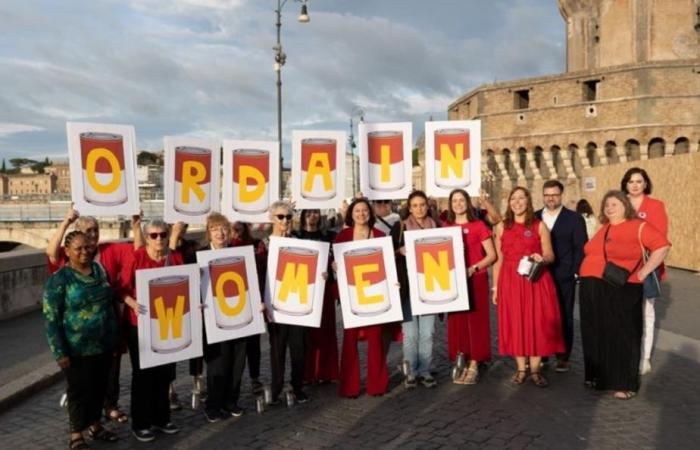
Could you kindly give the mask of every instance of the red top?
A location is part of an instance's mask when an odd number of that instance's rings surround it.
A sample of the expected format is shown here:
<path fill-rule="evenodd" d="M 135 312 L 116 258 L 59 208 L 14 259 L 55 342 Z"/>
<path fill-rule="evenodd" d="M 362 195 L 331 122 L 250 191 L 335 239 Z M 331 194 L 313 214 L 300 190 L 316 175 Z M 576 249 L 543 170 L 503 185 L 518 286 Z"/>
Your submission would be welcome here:
<path fill-rule="evenodd" d="M 671 244 L 654 226 L 644 225 L 641 231 L 641 244 L 640 246 L 639 227 L 645 222 L 639 219 L 630 219 L 616 225 L 604 225 L 597 232 L 584 246 L 584 257 L 579 272 L 579 277 L 591 277 L 602 278 L 605 264 L 604 251 L 604 238 L 606 230 L 610 229 L 607 238 L 607 260 L 631 272 L 628 283 L 642 283 L 637 274 L 642 265 L 642 244 L 646 250 L 653 251 Z"/>
<path fill-rule="evenodd" d="M 481 243 L 485 240 L 491 238 L 492 234 L 486 225 L 480 219 L 460 224 L 446 223 L 446 226 L 456 226 L 461 227 L 465 254 L 465 263 L 467 268 L 477 263 L 485 257 L 485 252 Z M 487 270 L 483 268 L 478 272 Z"/>
<path fill-rule="evenodd" d="M 653 226 L 662 233 L 664 237 L 668 238 L 668 217 L 663 202 L 645 195 L 637 212 L 637 216 Z M 661 281 L 666 278 L 665 268 L 663 264 L 659 266 L 660 275 Z"/>
<path fill-rule="evenodd" d="M 115 242 L 111 243 L 102 243 L 98 244 L 98 252 L 94 260 L 101 264 L 105 271 L 112 286 L 117 288 L 117 281 L 124 262 L 130 257 L 134 250 L 134 246 L 133 242 Z M 47 262 L 49 274 L 53 274 L 65 265 L 68 260 L 64 247 L 60 247 L 57 261 L 54 265 L 47 257 Z"/>
<path fill-rule="evenodd" d="M 183 265 L 183 256 L 178 251 L 170 251 L 166 257 L 161 261 L 156 261 L 150 258 L 144 246 L 131 253 L 131 257 L 126 260 L 122 267 L 120 281 L 119 296 L 122 300 L 128 295 L 136 299 L 136 270 L 141 269 L 160 268 L 166 266 L 166 261 L 168 266 Z M 137 316 L 131 307 L 127 307 L 129 314 L 129 321 L 133 326 L 137 326 Z"/>
<path fill-rule="evenodd" d="M 335 238 L 334 243 L 340 243 L 353 241 L 353 227 L 348 227 L 343 229 L 337 234 Z M 382 231 L 372 227 L 372 237 L 383 237 L 386 235 Z"/>

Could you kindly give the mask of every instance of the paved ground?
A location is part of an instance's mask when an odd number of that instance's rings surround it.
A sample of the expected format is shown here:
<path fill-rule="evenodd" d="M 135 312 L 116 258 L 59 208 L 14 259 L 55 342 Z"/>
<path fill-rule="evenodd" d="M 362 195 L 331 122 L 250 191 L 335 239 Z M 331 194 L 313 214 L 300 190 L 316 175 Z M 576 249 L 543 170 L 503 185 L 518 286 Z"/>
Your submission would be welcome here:
<path fill-rule="evenodd" d="M 154 444 L 141 444 L 130 438 L 128 425 L 114 427 L 122 439 L 116 444 L 95 443 L 94 448 L 116 449 L 139 448 L 264 448 L 377 447 L 409 449 L 446 447 L 475 448 L 594 449 L 598 448 L 675 449 L 698 448 L 700 430 L 696 425 L 700 412 L 700 392 L 697 388 L 700 361 L 693 349 L 674 352 L 656 351 L 652 360 L 654 372 L 644 377 L 639 397 L 626 402 L 611 399 L 610 394 L 584 389 L 579 342 L 575 349 L 573 371 L 567 374 L 548 373 L 551 384 L 548 389 L 539 389 L 530 384 L 515 386 L 508 381 L 514 369 L 511 360 L 496 358 L 477 386 L 458 386 L 451 383 L 445 349 L 444 323 L 438 322 L 435 364 L 439 385 L 433 389 L 403 390 L 397 371 L 392 376 L 390 393 L 380 398 L 363 396 L 356 400 L 343 400 L 336 396 L 336 385 L 307 387 L 313 401 L 290 409 L 279 405 L 259 415 L 254 412 L 254 399 L 249 392 L 249 381 L 245 381 L 242 403 L 247 412 L 242 418 L 211 424 L 205 422 L 201 412 L 187 409 L 174 413 L 173 418 L 184 429 L 176 436 L 160 436 Z M 0 447 L 21 449 L 60 448 L 66 446 L 67 414 L 57 404 L 64 387 L 59 382 L 0 414 Z M 698 318 L 693 293 L 700 285 L 700 278 L 690 273 L 672 271 L 670 300 L 660 308 L 660 325 L 675 335 L 683 335 L 691 342 Z M 180 364 L 177 388 L 182 398 L 188 398 L 190 384 L 184 364 Z M 32 332 L 32 336 L 24 339 L 27 348 L 36 350 L 44 335 L 36 337 L 37 329 L 25 323 L 23 328 Z M 122 404 L 128 410 L 128 383 L 130 372 L 126 358 L 122 381 Z M 0 356 L 6 362 L 7 342 L 13 340 L 3 323 L 1 336 L 3 344 Z M 391 368 L 400 361 L 400 347 L 394 343 L 390 356 Z M 267 373 L 268 360 L 266 353 L 263 357 L 263 373 Z M 4 363 L 0 377 L 8 373 Z M 10 344 L 12 352 L 17 353 L 17 346 Z"/>

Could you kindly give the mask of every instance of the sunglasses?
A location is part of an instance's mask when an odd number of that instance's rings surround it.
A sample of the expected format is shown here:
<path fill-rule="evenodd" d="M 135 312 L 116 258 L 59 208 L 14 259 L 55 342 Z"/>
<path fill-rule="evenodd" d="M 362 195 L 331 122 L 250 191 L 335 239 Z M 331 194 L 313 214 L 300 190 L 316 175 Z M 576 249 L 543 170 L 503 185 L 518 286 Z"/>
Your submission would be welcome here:
<path fill-rule="evenodd" d="M 391 203 L 391 200 L 375 200 L 375 203 L 380 204 L 386 204 Z"/>
<path fill-rule="evenodd" d="M 168 236 L 168 232 L 164 231 L 160 232 L 156 232 L 150 233 L 148 234 L 149 238 L 154 240 L 158 238 L 163 239 L 164 239 Z"/>
<path fill-rule="evenodd" d="M 285 218 L 287 221 L 291 221 L 293 217 L 293 215 L 291 214 L 284 215 L 282 214 L 278 214 L 274 216 L 280 221 L 283 221 Z"/>

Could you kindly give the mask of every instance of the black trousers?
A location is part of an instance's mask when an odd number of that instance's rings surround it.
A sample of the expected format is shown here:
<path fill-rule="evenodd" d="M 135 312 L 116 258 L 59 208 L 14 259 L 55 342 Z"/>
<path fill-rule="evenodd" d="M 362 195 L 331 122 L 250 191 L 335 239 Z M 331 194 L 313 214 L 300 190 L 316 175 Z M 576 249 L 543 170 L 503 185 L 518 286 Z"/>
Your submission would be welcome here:
<path fill-rule="evenodd" d="M 120 384 L 119 384 L 121 360 L 122 355 L 118 350 L 115 355 L 110 357 L 110 366 L 107 377 L 107 381 L 104 402 L 104 408 L 105 412 L 109 411 L 118 407 L 119 396 L 120 392 Z"/>
<path fill-rule="evenodd" d="M 574 319 L 575 297 L 575 292 L 576 284 L 574 278 L 563 280 L 558 279 L 554 279 L 559 302 L 563 336 L 565 341 L 566 351 L 562 354 L 557 354 L 557 358 L 568 361 L 571 353 L 574 337 Z"/>
<path fill-rule="evenodd" d="M 581 329 L 584 357 L 585 380 L 592 383 L 599 390 L 634 391 L 639 390 L 639 363 L 641 352 L 641 343 L 643 323 L 643 294 L 642 285 L 629 283 L 617 288 L 599 278 L 588 277 L 581 279 L 580 292 Z"/>
<path fill-rule="evenodd" d="M 260 335 L 258 334 L 246 337 L 247 346 L 246 353 L 249 375 L 251 379 L 258 379 L 260 375 L 261 352 Z"/>
<path fill-rule="evenodd" d="M 286 350 L 289 346 L 291 364 L 291 384 L 294 391 L 297 394 L 302 392 L 305 363 L 304 359 L 305 349 L 305 341 L 306 331 L 305 327 L 274 323 L 269 325 L 268 330 L 270 341 L 270 351 L 272 379 L 271 382 L 272 398 L 276 399 L 281 392 L 284 384 L 284 380 L 286 361 Z"/>
<path fill-rule="evenodd" d="M 168 364 L 145 369 L 141 369 L 139 363 L 138 340 L 137 327 L 130 325 L 127 333 L 129 353 L 132 366 L 131 401 L 132 428 L 135 430 L 146 429 L 154 425 L 162 426 L 170 422 L 169 389 L 169 385 L 175 378 L 175 364 Z"/>
<path fill-rule="evenodd" d="M 70 431 L 76 433 L 81 432 L 93 424 L 100 421 L 102 405 L 105 394 L 107 378 L 111 363 L 111 353 L 86 356 L 70 356 L 70 367 L 63 369 L 67 384 L 67 393 Z"/>
<path fill-rule="evenodd" d="M 246 360 L 246 350 L 247 342 L 245 338 L 206 345 L 204 359 L 207 365 L 207 394 L 206 407 L 207 411 L 216 412 L 223 410 L 230 410 L 236 407 L 240 394 L 241 382 Z"/>

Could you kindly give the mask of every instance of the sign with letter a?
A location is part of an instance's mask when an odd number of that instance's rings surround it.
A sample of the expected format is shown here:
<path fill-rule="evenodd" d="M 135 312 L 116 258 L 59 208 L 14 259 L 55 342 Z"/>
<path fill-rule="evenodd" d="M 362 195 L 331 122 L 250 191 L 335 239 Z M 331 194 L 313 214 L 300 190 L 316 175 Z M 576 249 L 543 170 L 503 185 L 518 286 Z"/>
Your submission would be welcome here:
<path fill-rule="evenodd" d="M 463 240 L 460 227 L 449 227 L 409 231 L 405 232 L 407 270 L 409 274 L 417 274 L 409 277 L 410 296 L 412 315 L 432 314 L 466 310 L 470 309 L 469 303 L 464 255 Z"/>
<path fill-rule="evenodd" d="M 164 218 L 167 223 L 174 223 L 180 221 L 191 224 L 205 224 L 208 214 L 219 209 L 219 167 L 220 144 L 214 141 L 208 141 L 183 137 L 175 137 L 165 136 L 164 141 L 164 158 L 165 162 L 164 185 Z"/>
<path fill-rule="evenodd" d="M 335 209 L 339 207 L 345 195 L 345 167 L 346 133 L 341 131 L 306 131 L 292 130 L 292 197 L 296 202 L 296 207 L 302 209 Z"/>
<path fill-rule="evenodd" d="M 359 131 L 360 191 L 371 200 L 406 199 L 412 189 L 412 125 L 409 121 L 401 123 L 359 123 Z"/>
<path fill-rule="evenodd" d="M 332 245 L 337 267 L 338 284 L 343 317 L 344 328 L 352 328 L 377 324 L 400 321 L 403 317 L 395 264 L 393 247 L 390 236 L 342 243 Z"/>
<path fill-rule="evenodd" d="M 199 267 L 195 264 L 149 269 L 136 270 L 136 297 L 139 304 L 145 307 L 147 313 L 138 316 L 139 365 L 142 369 L 203 356 L 203 346 L 199 292 Z"/>
<path fill-rule="evenodd" d="M 72 200 L 77 211 L 84 215 L 113 217 L 119 215 L 134 215 L 139 213 L 139 204 L 136 174 L 135 135 L 133 126 L 67 122 L 67 133 L 70 167 Z"/>
<path fill-rule="evenodd" d="M 204 314 L 208 343 L 213 343 L 240 338 L 265 332 L 264 318 L 261 309 L 261 297 L 258 282 L 258 277 L 253 246 L 244 246 L 197 252 L 197 261 L 202 272 L 201 297 L 205 305 Z"/>
<path fill-rule="evenodd" d="M 430 121 L 425 123 L 425 156 L 426 178 L 426 193 L 431 196 L 440 197 L 448 197 L 452 190 L 458 188 L 464 189 L 472 196 L 478 196 L 481 185 L 481 123 L 478 119 L 468 121 Z"/>
<path fill-rule="evenodd" d="M 268 266 L 265 290 L 265 301 L 268 312 L 273 322 L 312 327 L 316 328 L 320 327 L 325 285 L 325 279 L 323 275 L 327 271 L 329 244 L 324 242 L 289 238 L 271 237 L 268 255 Z"/>
<path fill-rule="evenodd" d="M 265 223 L 270 222 L 269 213 L 269 206 L 279 199 L 279 150 L 277 141 L 260 141 L 224 140 L 223 147 L 223 187 L 221 211 L 233 222 L 238 221 L 253 223 Z"/>

